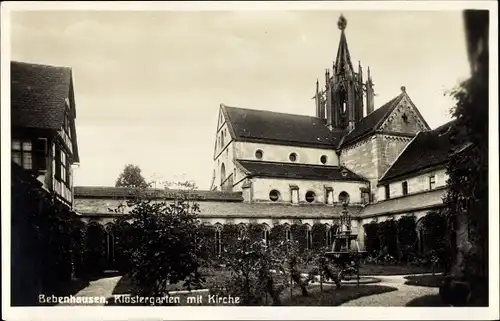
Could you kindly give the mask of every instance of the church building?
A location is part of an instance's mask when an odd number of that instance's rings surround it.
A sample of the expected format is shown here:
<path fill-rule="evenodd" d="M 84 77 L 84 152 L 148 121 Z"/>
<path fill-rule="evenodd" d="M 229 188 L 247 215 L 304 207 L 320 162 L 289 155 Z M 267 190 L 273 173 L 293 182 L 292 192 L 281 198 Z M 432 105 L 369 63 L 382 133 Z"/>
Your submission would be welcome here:
<path fill-rule="evenodd" d="M 363 224 L 413 215 L 419 220 L 430 211 L 443 207 L 442 199 L 446 191 L 448 152 L 450 148 L 450 122 L 432 131 L 403 85 L 395 91 L 395 97 L 375 109 L 374 87 L 369 67 L 364 75 L 361 63 L 354 67 L 348 47 L 346 33 L 347 21 L 342 15 L 338 21 L 340 39 L 335 61 L 325 72 L 323 86 L 316 80 L 315 116 L 306 116 L 243 108 L 221 104 L 219 108 L 213 158 L 213 175 L 210 191 L 196 191 L 201 211 L 200 217 L 205 223 L 217 226 L 227 223 L 239 224 L 256 223 L 268 228 L 276 224 L 325 224 L 332 227 L 342 212 L 342 204 L 347 202 L 352 221 L 352 228 L 362 247 L 364 240 Z M 98 219 L 108 222 L 118 214 L 109 212 L 109 208 L 118 204 L 117 197 L 127 198 L 130 193 L 124 189 L 109 187 L 75 187 L 75 207 L 85 220 Z"/>

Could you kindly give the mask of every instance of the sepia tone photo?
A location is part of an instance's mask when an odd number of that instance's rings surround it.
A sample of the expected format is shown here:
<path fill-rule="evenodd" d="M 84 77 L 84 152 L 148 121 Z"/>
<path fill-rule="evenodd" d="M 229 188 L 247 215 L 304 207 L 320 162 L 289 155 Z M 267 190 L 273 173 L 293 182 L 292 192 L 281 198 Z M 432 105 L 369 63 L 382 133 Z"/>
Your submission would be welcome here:
<path fill-rule="evenodd" d="M 490 10 L 471 9 L 449 10 L 345 10 L 330 3 L 329 8 L 309 10 L 154 10 L 10 10 L 10 60 L 1 67 L 10 79 L 10 128 L 5 145 L 10 145 L 8 164 L 2 158 L 2 169 L 10 171 L 9 231 L 10 307 L 168 307 L 172 306 L 333 307 L 498 307 L 489 294 L 498 290 L 498 284 L 491 284 L 490 257 L 490 222 L 489 181 L 489 151 L 490 124 Z"/>

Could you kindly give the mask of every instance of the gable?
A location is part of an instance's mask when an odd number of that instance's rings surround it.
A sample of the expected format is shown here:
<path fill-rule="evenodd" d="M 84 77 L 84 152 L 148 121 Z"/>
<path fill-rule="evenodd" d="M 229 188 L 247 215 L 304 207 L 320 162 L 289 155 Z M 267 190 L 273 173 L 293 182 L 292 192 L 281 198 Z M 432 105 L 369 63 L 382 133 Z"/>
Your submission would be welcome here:
<path fill-rule="evenodd" d="M 363 139 L 369 136 L 374 133 L 379 126 L 387 117 L 403 97 L 404 94 L 402 93 L 380 107 L 356 123 L 354 129 L 347 134 L 343 139 L 342 143 L 342 147 L 345 147 Z"/>
<path fill-rule="evenodd" d="M 220 107 L 219 110 L 217 124 L 217 130 L 219 130 L 225 122 L 225 119 L 224 114 L 222 110 L 222 107 Z"/>
<path fill-rule="evenodd" d="M 421 131 L 427 131 L 431 130 L 423 117 L 407 95 L 404 95 L 402 98 L 388 115 L 386 119 L 381 124 L 378 129 L 379 131 L 415 134 Z"/>
<path fill-rule="evenodd" d="M 453 121 L 430 131 L 420 132 L 403 151 L 394 163 L 385 174 L 380 181 L 381 183 L 396 179 L 415 172 L 436 166 L 443 165 L 448 161 L 449 154 L 453 147 L 452 136 L 452 132 L 450 129 L 453 125 Z"/>

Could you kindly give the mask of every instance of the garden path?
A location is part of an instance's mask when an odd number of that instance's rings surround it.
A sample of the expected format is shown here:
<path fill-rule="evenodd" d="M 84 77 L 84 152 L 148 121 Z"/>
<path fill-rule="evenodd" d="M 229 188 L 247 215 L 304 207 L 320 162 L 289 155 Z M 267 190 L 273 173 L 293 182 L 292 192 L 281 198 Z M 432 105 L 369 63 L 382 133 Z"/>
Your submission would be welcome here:
<path fill-rule="evenodd" d="M 392 286 L 398 288 L 398 291 L 389 292 L 380 294 L 363 297 L 346 302 L 341 306 L 376 306 L 383 307 L 406 306 L 406 304 L 414 299 L 427 295 L 435 295 L 439 293 L 439 288 L 408 285 L 404 284 L 406 280 L 404 275 L 398 275 L 396 276 L 374 276 L 382 281 L 376 285 Z"/>
<path fill-rule="evenodd" d="M 102 297 L 107 298 L 112 296 L 112 293 L 116 285 L 122 276 L 114 276 L 112 277 L 106 277 L 92 281 L 91 281 L 89 285 L 74 295 L 76 297 Z M 86 304 L 84 305 L 104 306 L 104 303 L 96 303 L 94 304 Z M 65 304 L 62 303 L 58 306 L 78 305 L 76 304 Z"/>

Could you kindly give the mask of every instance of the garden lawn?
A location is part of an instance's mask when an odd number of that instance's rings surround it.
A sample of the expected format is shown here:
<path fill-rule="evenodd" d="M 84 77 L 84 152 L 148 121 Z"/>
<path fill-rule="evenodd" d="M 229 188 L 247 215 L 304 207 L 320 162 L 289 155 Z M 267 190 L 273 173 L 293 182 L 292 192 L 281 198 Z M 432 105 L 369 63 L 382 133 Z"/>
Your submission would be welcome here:
<path fill-rule="evenodd" d="M 405 283 L 407 285 L 419 286 L 432 287 L 440 287 L 442 284 L 444 280 L 445 276 L 443 275 L 417 275 L 415 276 L 408 276 L 404 278 L 407 280 Z"/>
<path fill-rule="evenodd" d="M 360 268 L 360 275 L 406 275 L 415 274 L 432 273 L 433 271 L 431 266 L 419 266 L 403 264 L 397 265 L 385 265 L 381 264 L 377 265 L 373 264 L 362 264 Z M 300 272 L 307 273 L 316 267 L 312 265 L 309 265 L 302 268 Z M 442 272 L 442 270 L 436 267 L 434 271 L 436 273 Z"/>
<path fill-rule="evenodd" d="M 231 272 L 227 270 L 223 269 L 210 270 L 206 269 L 201 269 L 201 273 L 206 280 L 199 286 L 192 289 L 205 289 L 224 286 L 225 282 L 230 279 Z M 130 294 L 132 291 L 132 284 L 131 279 L 129 275 L 124 275 L 120 280 L 113 291 L 113 294 Z M 167 290 L 170 291 L 178 291 L 187 290 L 189 289 L 185 286 L 182 281 L 177 283 L 168 285 Z"/>
<path fill-rule="evenodd" d="M 444 304 L 439 294 L 434 294 L 436 295 L 425 295 L 421 297 L 412 300 L 406 304 L 406 306 L 411 307 L 447 307 L 448 305 Z"/>
<path fill-rule="evenodd" d="M 360 285 L 359 287 L 355 285 L 345 285 L 338 289 L 332 286 L 328 287 L 324 287 L 324 291 L 321 291 L 319 286 L 309 287 L 308 288 L 310 296 L 302 296 L 299 291 L 290 298 L 289 291 L 285 291 L 287 298 L 283 299 L 283 305 L 288 306 L 338 306 L 349 301 L 362 297 L 384 293 L 398 290 L 397 288 L 393 287 L 377 285 Z"/>

